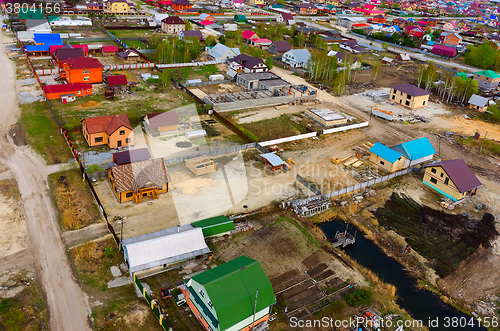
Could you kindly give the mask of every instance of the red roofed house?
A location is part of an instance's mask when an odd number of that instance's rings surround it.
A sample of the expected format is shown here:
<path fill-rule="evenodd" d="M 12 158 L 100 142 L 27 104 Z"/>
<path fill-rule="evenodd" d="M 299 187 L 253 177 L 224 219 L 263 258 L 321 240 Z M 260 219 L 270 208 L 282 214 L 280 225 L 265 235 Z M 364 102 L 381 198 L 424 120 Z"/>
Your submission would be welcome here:
<path fill-rule="evenodd" d="M 57 64 L 62 70 L 63 66 L 63 63 L 66 61 L 70 59 L 82 57 L 86 56 L 85 55 L 83 49 L 78 48 L 74 48 L 74 47 L 68 44 L 67 44 L 62 47 L 58 49 L 56 49 L 54 54 L 55 64 Z"/>
<path fill-rule="evenodd" d="M 244 30 L 242 34 L 243 42 L 250 44 L 253 38 L 254 39 L 260 39 L 260 37 L 254 32 L 250 30 Z"/>
<path fill-rule="evenodd" d="M 112 90 L 116 93 L 120 91 L 122 91 L 127 88 L 128 83 L 127 79 L 125 75 L 116 75 L 114 76 L 109 76 L 105 78 L 106 89 L 108 90 Z"/>
<path fill-rule="evenodd" d="M 407 34 L 416 38 L 421 38 L 425 32 L 426 31 L 419 27 L 409 26 L 406 30 Z"/>
<path fill-rule="evenodd" d="M 168 34 L 176 34 L 176 35 L 181 31 L 185 30 L 185 22 L 177 16 L 169 16 L 161 21 L 161 30 L 167 33 Z"/>
<path fill-rule="evenodd" d="M 104 55 L 115 55 L 118 51 L 118 47 L 116 46 L 103 46 L 101 50 L 103 56 Z"/>
<path fill-rule="evenodd" d="M 68 97 L 86 96 L 92 94 L 92 85 L 83 83 L 78 83 L 74 84 L 65 84 L 47 85 L 43 86 L 43 94 L 46 99 L 57 99 L 61 98 L 63 102 Z"/>
<path fill-rule="evenodd" d="M 73 58 L 63 62 L 63 70 L 61 73 L 61 77 L 65 78 L 69 83 L 102 83 L 102 77 L 103 65 L 96 59 L 84 57 L 79 57 L 77 58 Z"/>
<path fill-rule="evenodd" d="M 362 15 L 366 16 L 381 15 L 386 16 L 386 14 L 384 11 L 377 9 L 378 8 L 374 5 L 370 4 L 366 4 L 361 8 L 357 7 L 352 10 L 356 13 L 364 14 Z"/>
<path fill-rule="evenodd" d="M 386 22 L 386 17 L 382 15 L 376 15 L 373 19 L 373 23 L 381 23 L 385 24 Z"/>
<path fill-rule="evenodd" d="M 107 116 L 86 118 L 82 120 L 82 133 L 90 148 L 91 147 L 106 145 L 110 148 L 117 148 L 134 145 L 134 134 L 133 129 L 129 121 L 127 114 L 120 114 L 118 115 L 113 115 Z"/>
<path fill-rule="evenodd" d="M 458 29 L 458 28 L 454 22 L 448 22 L 443 25 L 443 30 L 453 31 L 457 31 Z"/>
<path fill-rule="evenodd" d="M 177 11 L 184 11 L 184 10 L 192 8 L 192 4 L 189 1 L 185 0 L 176 0 L 172 2 L 172 8 Z"/>
<path fill-rule="evenodd" d="M 431 52 L 435 54 L 444 56 L 449 57 L 455 57 L 458 53 L 457 49 L 456 48 L 439 45 L 434 45 L 431 51 Z"/>

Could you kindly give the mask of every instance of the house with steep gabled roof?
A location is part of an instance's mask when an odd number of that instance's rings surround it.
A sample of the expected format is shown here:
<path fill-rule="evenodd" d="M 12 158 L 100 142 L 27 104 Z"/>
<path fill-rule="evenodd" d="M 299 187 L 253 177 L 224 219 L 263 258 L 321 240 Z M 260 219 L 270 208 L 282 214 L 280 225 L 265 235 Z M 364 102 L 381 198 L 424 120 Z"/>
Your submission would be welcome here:
<path fill-rule="evenodd" d="M 288 64 L 292 67 L 297 68 L 302 68 L 306 67 L 308 62 L 311 57 L 311 56 L 310 52 L 306 49 L 291 49 L 283 54 L 282 57 L 282 61 Z"/>
<path fill-rule="evenodd" d="M 477 194 L 477 190 L 482 184 L 462 159 L 455 159 L 453 160 L 446 160 L 431 164 L 426 166 L 423 179 L 423 183 L 445 196 L 454 201 L 460 200 L 468 196 L 472 196 Z"/>
<path fill-rule="evenodd" d="M 82 133 L 89 146 L 92 147 L 106 145 L 110 148 L 119 148 L 134 145 L 134 132 L 129 120 L 127 114 L 120 114 L 118 115 L 114 115 L 86 118 L 82 120 Z"/>
<path fill-rule="evenodd" d="M 242 36 L 243 42 L 250 44 L 252 39 L 260 39 L 260 38 L 254 31 L 248 30 L 246 30 L 242 32 Z"/>
<path fill-rule="evenodd" d="M 108 182 L 112 191 L 119 203 L 127 202 L 132 200 L 136 203 L 140 203 L 146 198 L 150 198 L 154 200 L 159 198 L 159 194 L 168 192 L 168 185 L 170 178 L 163 158 L 152 159 L 136 162 L 126 163 L 112 167 L 107 169 L 108 175 Z"/>
<path fill-rule="evenodd" d="M 280 23 L 284 23 L 289 26 L 291 26 L 295 24 L 295 22 L 296 22 L 291 13 L 280 13 L 276 19 L 277 22 Z"/>
<path fill-rule="evenodd" d="M 412 110 L 424 107 L 426 107 L 428 102 L 429 96 L 431 93 L 425 90 L 411 84 L 401 84 L 399 85 L 390 86 L 391 90 L 389 98 L 389 102 L 393 102 L 403 106 Z"/>
<path fill-rule="evenodd" d="M 257 57 L 252 57 L 245 54 L 241 54 L 230 60 L 230 68 L 237 72 L 251 73 L 262 72 L 267 72 L 269 69 L 262 59 Z"/>
<path fill-rule="evenodd" d="M 167 33 L 168 34 L 177 34 L 181 31 L 185 30 L 185 23 L 180 17 L 176 16 L 170 16 L 161 20 L 161 30 Z"/>
<path fill-rule="evenodd" d="M 207 56 L 216 61 L 223 61 L 228 59 L 233 58 L 241 54 L 239 48 L 231 48 L 227 46 L 220 43 L 217 43 L 214 47 L 213 46 L 207 54 Z"/>
<path fill-rule="evenodd" d="M 102 83 L 102 72 L 104 67 L 97 59 L 93 58 L 81 57 L 73 58 L 64 61 L 62 66 L 61 77 L 66 79 L 68 83 Z"/>
<path fill-rule="evenodd" d="M 181 290 L 189 307 L 206 331 L 221 331 L 226 330 L 231 331 L 252 329 L 256 330 L 265 329 L 272 307 L 276 302 L 272 285 L 258 261 L 245 256 L 241 256 L 235 259 L 199 274 L 187 280 Z"/>
<path fill-rule="evenodd" d="M 287 41 L 275 41 L 269 46 L 268 50 L 271 54 L 278 55 L 288 51 L 291 50 L 291 46 L 289 42 Z"/>

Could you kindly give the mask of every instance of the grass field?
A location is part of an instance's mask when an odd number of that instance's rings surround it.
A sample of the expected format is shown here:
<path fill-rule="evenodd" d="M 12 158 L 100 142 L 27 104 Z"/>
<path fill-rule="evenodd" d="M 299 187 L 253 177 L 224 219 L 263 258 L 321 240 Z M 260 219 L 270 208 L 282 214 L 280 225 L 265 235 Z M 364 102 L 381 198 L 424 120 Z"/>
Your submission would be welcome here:
<path fill-rule="evenodd" d="M 42 298 L 38 284 L 29 279 L 28 278 L 29 285 L 21 292 L 13 298 L 4 299 L 0 299 L 0 330 L 16 331 L 21 330 L 49 330 L 48 314 Z"/>
<path fill-rule="evenodd" d="M 285 114 L 272 119 L 249 123 L 242 124 L 238 125 L 257 137 L 259 141 L 263 141 L 287 137 L 295 135 L 304 134 L 309 132 L 305 127 L 313 127 L 313 123 L 310 120 L 290 114 Z"/>
<path fill-rule="evenodd" d="M 59 128 L 47 103 L 43 101 L 27 104 L 20 105 L 21 113 L 21 122 L 28 136 L 30 145 L 39 153 L 44 157 L 48 164 L 63 163 L 72 159 L 71 153 L 63 136 L 59 132 Z"/>
<path fill-rule="evenodd" d="M 59 212 L 59 220 L 63 230 L 73 230 L 85 227 L 91 224 L 96 223 L 101 221 L 101 215 L 96 204 L 94 203 L 90 189 L 86 183 L 82 181 L 82 175 L 80 169 L 72 169 L 49 175 L 48 180 L 52 196 Z"/>
<path fill-rule="evenodd" d="M 136 48 L 136 49 L 140 47 L 141 49 L 145 49 L 148 47 L 145 44 L 137 40 L 127 40 L 123 42 L 128 46 L 132 48 Z"/>
<path fill-rule="evenodd" d="M 178 80 L 184 81 L 188 79 L 197 79 L 208 80 L 209 76 L 213 74 L 218 74 L 220 73 L 218 69 L 215 65 L 206 65 L 208 66 L 194 67 L 186 67 L 171 69 L 168 70 L 171 76 L 172 77 Z"/>
<path fill-rule="evenodd" d="M 152 33 L 148 30 L 106 30 L 118 38 L 133 38 L 138 37 L 142 38 L 151 36 L 154 33 Z"/>

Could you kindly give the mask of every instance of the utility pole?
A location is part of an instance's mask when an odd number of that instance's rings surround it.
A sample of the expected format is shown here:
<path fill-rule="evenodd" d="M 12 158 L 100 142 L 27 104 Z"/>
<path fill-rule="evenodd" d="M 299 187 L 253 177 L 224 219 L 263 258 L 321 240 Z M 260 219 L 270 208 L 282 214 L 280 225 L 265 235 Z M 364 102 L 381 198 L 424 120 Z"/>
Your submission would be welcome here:
<path fill-rule="evenodd" d="M 439 142 L 438 144 L 439 148 L 438 146 L 438 158 L 441 159 L 440 150 L 441 139 L 439 136 L 438 141 Z"/>

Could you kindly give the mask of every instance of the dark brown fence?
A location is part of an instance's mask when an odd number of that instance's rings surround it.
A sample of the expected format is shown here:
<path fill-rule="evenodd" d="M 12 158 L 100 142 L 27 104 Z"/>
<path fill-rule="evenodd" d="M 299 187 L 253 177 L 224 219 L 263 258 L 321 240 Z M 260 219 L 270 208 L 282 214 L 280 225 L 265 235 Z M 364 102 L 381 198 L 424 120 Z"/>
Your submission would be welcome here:
<path fill-rule="evenodd" d="M 230 121 L 220 114 L 214 110 L 213 111 L 213 115 L 218 119 L 224 124 L 230 128 L 230 129 L 241 137 L 247 142 L 254 142 L 254 140 L 252 139 L 236 126 Z"/>

